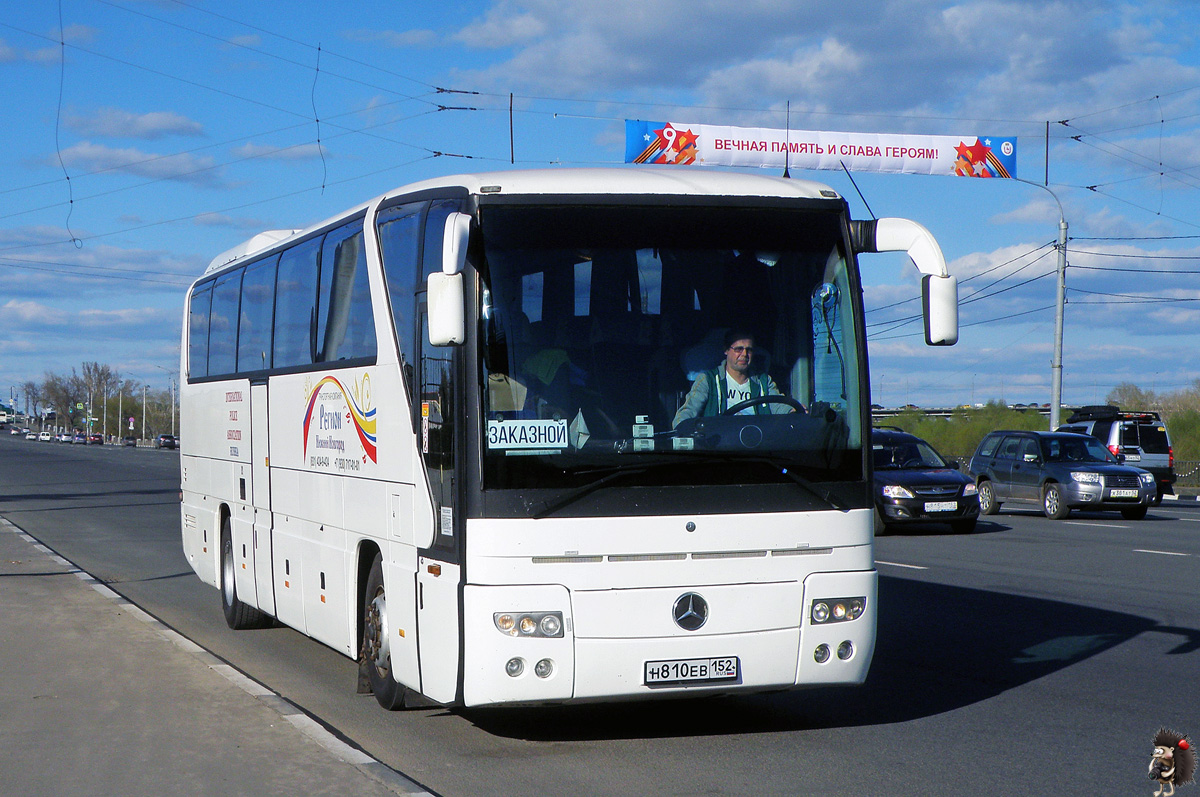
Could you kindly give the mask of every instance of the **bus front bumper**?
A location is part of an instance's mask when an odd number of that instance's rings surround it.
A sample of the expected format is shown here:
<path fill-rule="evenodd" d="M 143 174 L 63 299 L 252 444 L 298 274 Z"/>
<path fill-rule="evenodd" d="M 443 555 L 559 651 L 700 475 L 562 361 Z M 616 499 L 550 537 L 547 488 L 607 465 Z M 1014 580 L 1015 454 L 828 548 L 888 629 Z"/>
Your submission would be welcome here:
<path fill-rule="evenodd" d="M 558 585 L 464 587 L 464 705 L 471 706 L 502 703 L 547 703 L 617 699 L 646 699 L 693 694 L 772 690 L 803 686 L 861 683 L 865 679 L 875 647 L 877 572 L 812 573 L 802 582 L 789 582 L 570 591 Z M 539 627 L 526 634 L 521 627 L 538 626 L 546 614 L 562 614 L 561 634 L 547 637 Z M 863 601 L 857 617 L 836 616 L 839 605 L 849 606 L 852 600 Z M 822 623 L 814 619 L 814 605 L 820 603 L 830 610 Z M 513 627 L 503 631 L 501 618 L 511 616 Z"/>

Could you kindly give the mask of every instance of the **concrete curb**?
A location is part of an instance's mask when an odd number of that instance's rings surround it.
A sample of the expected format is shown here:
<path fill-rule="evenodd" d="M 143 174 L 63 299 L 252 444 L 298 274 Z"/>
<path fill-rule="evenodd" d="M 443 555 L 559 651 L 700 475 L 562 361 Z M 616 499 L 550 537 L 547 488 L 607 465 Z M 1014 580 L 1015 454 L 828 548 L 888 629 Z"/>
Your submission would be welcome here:
<path fill-rule="evenodd" d="M 337 759 L 354 767 L 366 776 L 396 794 L 419 797 L 436 797 L 428 789 L 341 738 L 319 720 L 209 651 L 165 624 L 7 519 L 0 517 L 0 529 L 9 531 L 78 578 L 98 593 L 144 624 L 159 636 L 230 682 L 258 702 L 276 712 L 280 718 L 323 747 Z"/>

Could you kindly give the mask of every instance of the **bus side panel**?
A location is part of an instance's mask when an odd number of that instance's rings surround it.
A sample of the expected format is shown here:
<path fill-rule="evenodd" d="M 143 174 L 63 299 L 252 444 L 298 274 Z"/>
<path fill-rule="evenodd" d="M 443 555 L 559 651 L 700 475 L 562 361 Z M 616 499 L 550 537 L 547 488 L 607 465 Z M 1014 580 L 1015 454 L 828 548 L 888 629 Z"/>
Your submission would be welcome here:
<path fill-rule="evenodd" d="M 302 544 L 304 567 L 307 574 L 303 590 L 304 610 L 307 632 L 316 639 L 347 655 L 355 655 L 348 623 L 347 599 L 349 587 L 346 577 L 346 569 L 348 536 L 344 529 L 318 524 L 314 529 L 312 524 L 306 524 L 313 536 Z"/>
<path fill-rule="evenodd" d="M 274 587 L 276 606 L 276 618 L 301 632 L 306 630 L 304 615 L 302 537 L 299 529 L 303 522 L 283 512 L 276 512 L 272 546 Z M 276 507 L 293 506 L 298 488 L 297 476 L 295 472 L 271 468 L 271 488 Z"/>
<path fill-rule="evenodd" d="M 215 504 L 209 497 L 208 460 L 187 456 L 181 456 L 181 489 L 183 493 L 182 512 L 182 531 L 184 554 L 192 568 L 203 582 L 218 587 L 217 579 L 219 550 L 219 533 Z"/>

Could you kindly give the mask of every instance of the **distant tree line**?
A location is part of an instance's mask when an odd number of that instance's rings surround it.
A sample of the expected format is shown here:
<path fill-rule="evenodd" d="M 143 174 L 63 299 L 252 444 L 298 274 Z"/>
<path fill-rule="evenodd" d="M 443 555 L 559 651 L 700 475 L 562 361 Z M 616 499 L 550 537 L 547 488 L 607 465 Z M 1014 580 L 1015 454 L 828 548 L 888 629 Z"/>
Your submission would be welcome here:
<path fill-rule="evenodd" d="M 142 437 L 144 419 L 145 438 L 172 432 L 172 398 L 170 390 L 152 389 L 138 381 L 124 378 L 108 365 L 95 362 L 84 362 L 79 370 L 72 368 L 70 374 L 47 372 L 41 382 L 26 381 L 20 387 L 23 398 L 23 411 L 32 419 L 41 419 L 52 412 L 54 417 L 44 423 L 47 429 L 88 431 L 88 417 L 92 418 L 90 430 L 118 437 L 131 436 Z M 129 430 L 130 418 L 134 419 L 133 430 Z M 174 427 L 178 429 L 177 408 Z"/>
<path fill-rule="evenodd" d="M 1014 409 L 993 400 L 982 407 L 957 409 L 950 418 L 930 417 L 917 410 L 906 411 L 880 425 L 893 425 L 927 440 L 945 457 L 961 459 L 964 465 L 985 434 L 996 429 L 1044 430 L 1048 428 L 1048 419 L 1034 408 Z M 1190 387 L 1173 393 L 1159 394 L 1141 389 L 1130 383 L 1120 383 L 1107 395 L 1105 403 L 1119 407 L 1125 411 L 1157 411 L 1166 423 L 1177 462 L 1200 460 L 1200 379 Z"/>

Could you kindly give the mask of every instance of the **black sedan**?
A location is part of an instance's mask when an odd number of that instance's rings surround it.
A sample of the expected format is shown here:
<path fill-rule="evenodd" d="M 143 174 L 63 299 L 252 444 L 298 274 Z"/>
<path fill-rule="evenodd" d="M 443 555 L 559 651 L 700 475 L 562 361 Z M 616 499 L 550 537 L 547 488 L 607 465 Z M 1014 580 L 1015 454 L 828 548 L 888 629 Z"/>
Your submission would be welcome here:
<path fill-rule="evenodd" d="M 979 505 L 975 482 L 958 470 L 958 463 L 948 463 L 924 440 L 893 427 L 877 427 L 872 430 L 871 444 L 874 468 L 875 534 L 883 534 L 892 526 L 907 523 L 948 523 L 955 533 L 968 533 L 974 530 L 979 514 Z"/>

